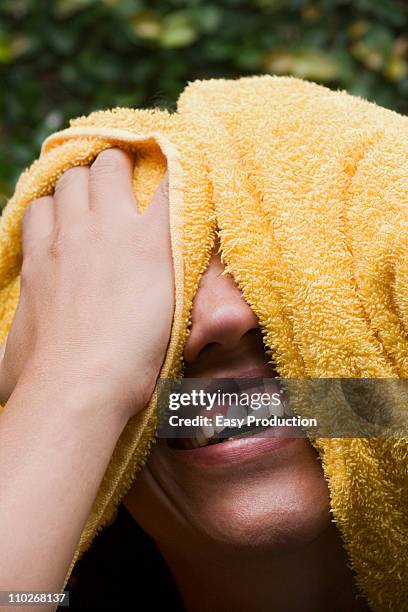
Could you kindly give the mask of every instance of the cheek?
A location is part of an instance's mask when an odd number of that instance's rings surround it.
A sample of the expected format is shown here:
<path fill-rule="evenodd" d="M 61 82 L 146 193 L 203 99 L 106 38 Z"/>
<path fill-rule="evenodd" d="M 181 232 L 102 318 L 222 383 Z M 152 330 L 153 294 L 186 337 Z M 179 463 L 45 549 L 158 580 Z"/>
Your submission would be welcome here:
<path fill-rule="evenodd" d="M 181 550 L 192 545 L 221 545 L 236 548 L 252 548 L 277 551 L 289 550 L 307 544 L 325 530 L 330 521 L 330 505 L 328 489 L 316 453 L 306 440 L 296 440 L 289 452 L 279 458 L 264 459 L 261 464 L 233 465 L 221 474 L 208 471 L 198 474 L 196 470 L 170 465 L 157 453 L 152 456 L 149 469 L 154 479 L 144 469 L 128 497 L 127 507 L 139 523 L 156 541 L 178 546 Z"/>

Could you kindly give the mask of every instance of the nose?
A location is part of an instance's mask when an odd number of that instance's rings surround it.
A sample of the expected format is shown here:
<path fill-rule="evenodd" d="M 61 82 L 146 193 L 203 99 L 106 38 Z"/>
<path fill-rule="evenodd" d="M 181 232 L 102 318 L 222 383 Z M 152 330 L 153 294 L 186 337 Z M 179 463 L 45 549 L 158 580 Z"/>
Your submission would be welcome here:
<path fill-rule="evenodd" d="M 232 276 L 224 273 L 225 270 L 218 253 L 212 256 L 208 269 L 203 275 L 193 303 L 192 312 L 192 323 L 191 330 L 184 349 L 184 358 L 187 363 L 193 363 L 206 347 L 216 344 L 227 351 L 232 350 L 238 346 L 243 336 L 251 330 L 259 328 L 257 317 L 245 301 Z"/>

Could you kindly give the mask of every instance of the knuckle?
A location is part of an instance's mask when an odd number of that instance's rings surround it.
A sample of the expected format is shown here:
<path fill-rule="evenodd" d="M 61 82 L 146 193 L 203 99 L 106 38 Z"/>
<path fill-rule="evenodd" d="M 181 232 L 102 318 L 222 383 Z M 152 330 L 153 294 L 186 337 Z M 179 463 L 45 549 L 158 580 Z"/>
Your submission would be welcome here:
<path fill-rule="evenodd" d="M 66 243 L 65 236 L 60 232 L 56 232 L 52 238 L 49 245 L 48 250 L 49 256 L 53 259 L 60 259 L 66 250 Z"/>
<path fill-rule="evenodd" d="M 139 225 L 139 220 L 138 215 L 136 210 L 125 210 L 121 209 L 117 211 L 112 206 L 112 212 L 113 214 L 109 217 L 106 216 L 105 219 L 101 219 L 101 225 L 108 225 L 107 229 L 112 228 L 110 231 L 114 231 L 117 233 L 130 233 L 132 234 L 136 231 L 138 231 Z"/>
<path fill-rule="evenodd" d="M 106 243 L 106 236 L 104 236 L 103 229 L 99 223 L 95 223 L 89 219 L 82 223 L 67 229 L 69 230 L 58 228 L 49 242 L 48 251 L 49 256 L 54 260 L 66 261 L 68 262 L 80 252 L 89 252 L 95 244 Z"/>

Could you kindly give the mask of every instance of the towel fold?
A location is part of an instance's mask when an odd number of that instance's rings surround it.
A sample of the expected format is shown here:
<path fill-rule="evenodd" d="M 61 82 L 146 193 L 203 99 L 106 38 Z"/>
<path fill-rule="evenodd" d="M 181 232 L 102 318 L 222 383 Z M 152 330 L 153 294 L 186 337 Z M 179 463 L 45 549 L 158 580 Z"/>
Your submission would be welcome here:
<path fill-rule="evenodd" d="M 160 376 L 175 376 L 180 373 L 192 302 L 219 230 L 224 263 L 258 318 L 268 347 L 273 353 L 280 376 L 291 378 L 316 377 L 370 377 L 399 378 L 408 376 L 408 119 L 364 100 L 291 77 L 260 76 L 239 79 L 198 81 L 189 84 L 181 95 L 176 112 L 119 108 L 75 119 L 69 128 L 47 138 L 38 159 L 20 178 L 14 196 L 6 206 L 0 224 L 0 342 L 7 334 L 18 301 L 21 258 L 21 217 L 30 200 L 52 193 L 57 178 L 70 166 L 88 164 L 105 148 L 116 146 L 135 151 L 134 188 L 140 207 L 145 207 L 168 166 L 171 235 L 174 261 L 176 298 L 171 340 Z M 404 439 L 321 439 L 313 442 L 321 455 L 330 490 L 332 511 L 356 575 L 356 583 L 374 610 L 408 610 L 408 442 Z M 146 459 L 155 433 L 155 391 L 147 409 L 129 422 L 117 445 L 84 530 L 70 570 L 101 527 L 106 524 Z M 330 422 L 330 409 L 324 417 Z"/>

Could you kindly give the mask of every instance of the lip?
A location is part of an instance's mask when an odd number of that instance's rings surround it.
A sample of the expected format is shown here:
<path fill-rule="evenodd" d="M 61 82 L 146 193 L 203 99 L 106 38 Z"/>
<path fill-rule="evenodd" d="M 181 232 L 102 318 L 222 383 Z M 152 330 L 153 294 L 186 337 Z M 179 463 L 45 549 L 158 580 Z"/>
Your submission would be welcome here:
<path fill-rule="evenodd" d="M 254 460 L 262 455 L 278 453 L 299 438 L 281 435 L 277 431 L 277 435 L 265 436 L 265 434 L 257 434 L 203 447 L 189 450 L 185 449 L 181 450 L 169 447 L 166 443 L 163 449 L 169 456 L 178 462 L 185 463 L 199 467 L 214 467 L 229 464 L 243 463 Z M 217 380 L 222 379 L 250 379 L 277 378 L 276 369 L 270 364 L 264 364 L 260 366 L 246 369 L 232 369 L 218 370 L 216 376 L 212 376 L 212 385 L 217 385 Z"/>
<path fill-rule="evenodd" d="M 239 438 L 233 440 L 189 450 L 182 450 L 166 447 L 166 451 L 178 462 L 193 464 L 199 466 L 220 466 L 225 464 L 238 463 L 243 463 L 248 461 L 252 461 L 261 456 L 267 454 L 277 453 L 300 438 L 275 436 L 266 437 L 263 433 L 262 437 L 255 435 Z"/>
<path fill-rule="evenodd" d="M 237 379 L 268 378 L 278 378 L 277 372 L 272 364 L 263 364 L 260 366 L 244 370 L 235 368 L 226 368 L 222 370 L 218 368 L 215 377 L 214 374 L 209 375 L 204 371 L 199 375 L 196 373 L 193 378 L 212 378 L 213 380 L 222 379 Z M 189 378 L 187 372 L 184 377 Z"/>

